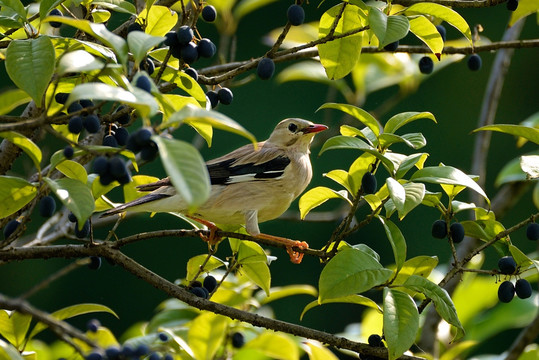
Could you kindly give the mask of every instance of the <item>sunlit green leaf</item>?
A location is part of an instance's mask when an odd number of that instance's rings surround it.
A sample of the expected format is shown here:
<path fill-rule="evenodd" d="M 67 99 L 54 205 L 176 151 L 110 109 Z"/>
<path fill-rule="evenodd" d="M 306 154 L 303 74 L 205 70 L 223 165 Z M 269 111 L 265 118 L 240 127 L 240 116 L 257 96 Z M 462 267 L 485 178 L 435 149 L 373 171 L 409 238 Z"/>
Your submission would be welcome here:
<path fill-rule="evenodd" d="M 425 194 L 425 185 L 421 183 L 414 183 L 413 182 L 402 184 L 405 192 L 405 201 L 403 206 L 401 210 L 396 209 L 393 199 L 387 201 L 384 206 L 388 214 L 388 218 L 393 211 L 398 210 L 399 219 L 401 220 L 416 207 L 421 204 L 424 198 Z"/>
<path fill-rule="evenodd" d="M 539 129 L 534 127 L 525 126 L 519 125 L 511 125 L 501 124 L 499 125 L 492 125 L 484 126 L 474 130 L 473 132 L 482 131 L 493 131 L 500 132 L 511 135 L 522 137 L 539 145 Z"/>
<path fill-rule="evenodd" d="M 285 297 L 297 295 L 308 295 L 316 297 L 318 294 L 317 289 L 310 285 L 302 284 L 296 285 L 288 285 L 280 287 L 275 287 L 271 288 L 271 291 L 269 296 L 262 292 L 258 292 L 256 296 L 257 300 L 262 304 L 266 304 L 268 303 Z"/>
<path fill-rule="evenodd" d="M 131 3 L 127 1 L 119 0 L 92 0 L 92 5 L 98 6 L 118 12 L 123 13 L 134 15 L 137 15 L 136 7 Z"/>
<path fill-rule="evenodd" d="M 158 5 L 154 5 L 150 7 L 149 13 L 146 9 L 141 12 L 140 17 L 146 20 L 146 24 L 145 33 L 155 36 L 163 36 L 172 29 L 177 22 L 178 14 L 167 7 Z"/>
<path fill-rule="evenodd" d="M 213 359 L 217 351 L 222 345 L 225 339 L 227 325 L 231 320 L 223 316 L 214 314 L 210 312 L 204 312 L 191 322 L 187 337 L 190 346 L 195 355 L 195 359 Z"/>
<path fill-rule="evenodd" d="M 141 31 L 133 31 L 128 34 L 127 39 L 127 43 L 130 51 L 134 57 L 134 61 L 138 64 L 145 58 L 149 50 L 156 46 L 165 40 L 165 38 L 160 36 L 153 36 L 145 33 Z"/>
<path fill-rule="evenodd" d="M 398 227 L 391 220 L 378 216 L 378 218 L 382 224 L 384 228 L 387 237 L 390 243 L 392 248 L 396 266 L 398 272 L 403 265 L 406 260 L 407 247 L 405 239 L 402 233 Z"/>
<path fill-rule="evenodd" d="M 336 109 L 341 111 L 353 117 L 358 120 L 363 124 L 373 131 L 373 133 L 377 136 L 379 135 L 382 127 L 380 123 L 370 114 L 366 111 L 358 107 L 351 105 L 347 104 L 331 103 L 325 103 L 316 110 L 318 111 L 324 109 Z"/>
<path fill-rule="evenodd" d="M 438 264 L 438 258 L 435 256 L 428 256 L 422 255 L 410 259 L 405 262 L 398 273 L 397 277 L 394 279 L 393 284 L 402 284 L 409 276 L 414 275 L 421 276 L 427 278 L 432 271 Z"/>
<path fill-rule="evenodd" d="M 386 184 L 392 201 L 394 205 L 401 214 L 404 210 L 404 205 L 406 200 L 406 196 L 404 187 L 397 181 L 390 177 L 386 179 Z"/>
<path fill-rule="evenodd" d="M 0 176 L 0 218 L 4 218 L 14 213 L 30 202 L 37 194 L 37 188 L 33 185 L 22 178 L 7 176 Z"/>
<path fill-rule="evenodd" d="M 40 170 L 41 168 L 40 164 L 42 160 L 42 153 L 40 148 L 31 140 L 25 136 L 17 132 L 13 131 L 8 131 L 4 132 L 0 132 L 0 136 L 8 140 L 15 145 L 23 150 L 32 160 L 37 169 Z"/>
<path fill-rule="evenodd" d="M 265 291 L 266 295 L 270 295 L 271 280 L 271 276 L 269 268 L 266 262 L 257 261 L 259 262 L 252 262 L 246 263 L 242 265 L 241 270 L 249 279 L 263 290 Z"/>
<path fill-rule="evenodd" d="M 55 51 L 52 42 L 48 36 L 41 36 L 34 39 L 18 40 L 14 40 L 10 42 L 6 50 L 5 65 L 7 73 L 16 86 L 29 94 L 36 103 L 38 107 L 42 106 L 42 99 L 53 74 L 54 70 Z"/>
<path fill-rule="evenodd" d="M 511 17 L 509 22 L 509 26 L 513 26 L 518 20 L 526 16 L 530 15 L 539 11 L 539 3 L 534 0 L 519 0 L 517 9 L 511 13 Z"/>
<path fill-rule="evenodd" d="M 256 262 L 260 262 L 267 263 L 267 256 L 263 248 L 258 244 L 254 242 L 248 241 L 242 241 L 239 246 L 237 258 L 237 262 L 240 264 L 251 263 Z"/>
<path fill-rule="evenodd" d="M 199 255 L 189 259 L 187 263 L 187 272 L 186 279 L 190 281 L 195 280 L 194 277 L 201 270 L 201 266 L 204 264 L 203 272 L 209 272 L 222 266 L 226 266 L 226 262 L 212 255 L 208 260 L 208 255 Z"/>
<path fill-rule="evenodd" d="M 0 0 L 0 5 L 2 8 L 6 8 L 11 10 L 15 12 L 18 16 L 19 17 L 18 21 L 26 21 L 26 10 L 23 3 L 19 0 Z"/>
<path fill-rule="evenodd" d="M 417 308 L 412 298 L 406 293 L 385 287 L 384 291 L 383 312 L 383 326 L 384 338 L 388 345 L 388 350 L 389 360 L 394 360 L 398 358 L 413 345 L 419 326 L 419 316 Z"/>
<path fill-rule="evenodd" d="M 539 155 L 527 155 L 525 156 L 521 156 L 520 161 L 520 166 L 523 171 L 527 174 L 527 178 L 530 179 L 535 179 L 539 177 Z"/>
<path fill-rule="evenodd" d="M 7 114 L 16 108 L 31 101 L 31 97 L 24 91 L 20 89 L 14 89 L 10 90 L 3 91 L 0 95 L 0 115 L 4 115 Z"/>
<path fill-rule="evenodd" d="M 321 205 L 330 199 L 339 198 L 351 203 L 347 196 L 346 190 L 336 191 L 326 187 L 319 186 L 311 189 L 301 196 L 299 203 L 300 215 L 302 219 L 313 209 Z"/>
<path fill-rule="evenodd" d="M 405 157 L 401 160 L 398 166 L 396 174 L 396 180 L 402 178 L 409 170 L 415 166 L 419 169 L 423 168 L 423 165 L 429 155 L 428 153 L 416 153 L 418 154 L 413 154 Z"/>
<path fill-rule="evenodd" d="M 249 349 L 255 349 L 261 352 L 265 355 L 273 359 L 291 360 L 295 360 L 299 359 L 299 349 L 295 342 L 291 338 L 284 334 L 267 330 L 254 339 L 245 344 L 244 348 Z"/>
<path fill-rule="evenodd" d="M 162 80 L 167 81 L 176 85 L 179 89 L 183 90 L 187 94 L 191 96 L 199 103 L 202 108 L 205 108 L 207 103 L 207 98 L 204 91 L 198 82 L 184 72 L 175 70 L 167 67 L 163 73 Z M 152 56 L 159 50 L 150 53 Z"/>
<path fill-rule="evenodd" d="M 310 340 L 305 343 L 303 347 L 309 356 L 309 360 L 338 360 L 338 357 L 334 353 L 321 343 Z"/>
<path fill-rule="evenodd" d="M 87 177 L 88 175 L 85 168 L 77 162 L 70 160 L 65 160 L 59 164 L 56 168 L 66 176 L 66 177 L 77 180 L 85 184 L 87 181 Z"/>
<path fill-rule="evenodd" d="M 381 48 L 389 44 L 404 38 L 407 34 L 410 28 L 409 19 L 401 15 L 388 16 L 376 7 L 369 7 L 369 11 L 368 15 L 369 25 L 378 39 Z"/>
<path fill-rule="evenodd" d="M 333 180 L 344 187 L 345 187 L 348 192 L 352 195 L 356 193 L 349 183 L 349 173 L 343 170 L 337 169 L 336 170 L 332 170 L 329 172 L 323 175 Z"/>
<path fill-rule="evenodd" d="M 395 133 L 398 129 L 407 124 L 414 121 L 421 119 L 430 119 L 436 123 L 436 120 L 433 114 L 429 112 L 404 112 L 395 115 L 388 120 L 384 126 L 383 133 Z"/>
<path fill-rule="evenodd" d="M 55 180 L 45 177 L 44 180 L 55 195 L 77 218 L 79 226 L 83 225 L 85 221 L 89 218 L 95 209 L 94 200 L 92 193 L 88 186 L 84 183 L 80 181 L 68 178 L 64 178 Z"/>
<path fill-rule="evenodd" d="M 426 44 L 431 50 L 437 56 L 441 55 L 444 45 L 443 39 L 433 23 L 423 16 L 418 16 L 416 17 L 410 18 L 410 31 Z"/>
<path fill-rule="evenodd" d="M 0 334 L 13 345 L 20 350 L 23 344 L 31 322 L 32 316 L 15 311 L 10 313 L 5 310 L 0 310 Z"/>
<path fill-rule="evenodd" d="M 26 360 L 14 346 L 9 343 L 4 341 L 5 340 L 0 339 L 0 359 L 5 360 Z"/>
<path fill-rule="evenodd" d="M 62 56 L 58 64 L 57 72 L 60 75 L 73 72 L 84 72 L 103 69 L 105 67 L 104 63 L 98 60 L 88 52 L 83 50 L 75 50 Z"/>

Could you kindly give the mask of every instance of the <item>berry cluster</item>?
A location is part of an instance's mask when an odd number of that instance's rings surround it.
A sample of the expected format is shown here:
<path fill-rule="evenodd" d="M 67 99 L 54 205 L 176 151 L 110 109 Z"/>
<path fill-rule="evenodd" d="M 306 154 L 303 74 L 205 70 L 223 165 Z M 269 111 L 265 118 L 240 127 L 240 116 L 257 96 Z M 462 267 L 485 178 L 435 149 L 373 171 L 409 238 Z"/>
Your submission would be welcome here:
<path fill-rule="evenodd" d="M 124 146 L 127 144 L 129 133 L 124 127 L 120 127 L 115 124 L 111 124 L 108 132 L 103 138 L 102 144 L 105 146 L 114 147 Z"/>
<path fill-rule="evenodd" d="M 198 297 L 202 298 L 207 299 L 212 292 L 216 289 L 217 285 L 217 280 L 213 276 L 209 275 L 204 278 L 203 283 L 199 281 L 194 281 L 190 286 L 189 291 Z"/>
<path fill-rule="evenodd" d="M 126 144 L 126 148 L 131 151 L 135 153 L 140 153 L 141 158 L 146 161 L 151 161 L 155 159 L 158 154 L 158 148 L 156 143 L 151 139 L 152 133 L 149 129 L 143 128 L 136 131 L 132 134 L 128 136 Z"/>
<path fill-rule="evenodd" d="M 458 222 L 452 223 L 449 228 L 449 233 L 448 231 L 447 224 L 445 220 L 440 219 L 433 222 L 431 229 L 431 233 L 434 238 L 443 239 L 449 235 L 453 243 L 459 243 L 463 241 L 465 234 L 465 230 L 462 224 Z"/>
<path fill-rule="evenodd" d="M 74 232 L 77 238 L 83 239 L 88 237 L 90 234 L 91 230 L 91 226 L 90 221 L 89 219 L 85 221 L 82 228 L 79 230 L 78 222 L 77 219 L 74 214 L 70 212 L 68 215 L 68 220 L 71 222 L 77 224 L 74 228 Z"/>
<path fill-rule="evenodd" d="M 203 38 L 199 40 L 195 39 L 193 30 L 188 25 L 182 25 L 177 31 L 173 31 L 166 34 L 164 44 L 169 47 L 171 55 L 187 64 L 192 64 L 201 57 L 206 58 L 210 58 L 214 56 L 216 52 L 216 46 L 212 41 L 206 38 Z M 210 7 L 212 6 L 206 6 L 204 10 Z"/>
<path fill-rule="evenodd" d="M 223 87 L 218 90 L 219 91 L 211 90 L 207 92 L 206 91 L 206 96 L 210 102 L 210 103 L 213 109 L 214 108 L 220 103 L 224 105 L 228 105 L 232 103 L 233 99 L 233 94 L 232 92 L 229 88 Z"/>
<path fill-rule="evenodd" d="M 532 294 L 532 289 L 530 284 L 527 280 L 523 279 L 518 279 L 514 285 L 511 281 L 507 280 L 501 283 L 498 289 L 498 297 L 501 302 L 506 303 L 510 302 L 513 298 L 515 294 L 520 298 L 523 299 L 529 298 Z M 499 273 L 506 275 L 512 275 L 516 273 L 517 269 L 517 264 L 512 256 L 505 256 L 499 259 L 498 263 Z"/>
<path fill-rule="evenodd" d="M 95 133 L 99 132 L 101 126 L 99 117 L 86 109 L 93 107 L 95 105 L 91 100 L 81 99 L 70 104 L 67 109 L 67 114 L 78 113 L 71 117 L 68 123 L 68 130 L 74 134 L 80 134 L 84 128 L 90 133 Z M 58 92 L 60 93 L 55 94 L 55 100 L 60 104 L 65 104 L 69 95 L 68 93 Z"/>
<path fill-rule="evenodd" d="M 131 175 L 129 170 L 126 166 L 125 161 L 120 156 L 115 156 L 110 158 L 103 156 L 98 156 L 94 161 L 92 169 L 93 172 L 99 175 L 99 180 L 102 185 L 106 186 L 110 184 L 115 180 L 123 185 L 129 183 L 131 179 Z"/>

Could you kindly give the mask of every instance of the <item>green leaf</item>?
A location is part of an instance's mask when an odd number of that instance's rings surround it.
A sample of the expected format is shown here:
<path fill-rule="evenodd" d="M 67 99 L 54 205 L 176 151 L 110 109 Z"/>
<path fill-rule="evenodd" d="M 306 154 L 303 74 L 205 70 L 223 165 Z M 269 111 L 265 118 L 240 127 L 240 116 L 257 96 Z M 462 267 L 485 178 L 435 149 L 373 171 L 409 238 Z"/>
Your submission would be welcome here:
<path fill-rule="evenodd" d="M 162 80 L 167 81 L 176 85 L 180 89 L 186 92 L 190 96 L 194 98 L 202 108 L 205 108 L 207 104 L 207 99 L 204 91 L 198 82 L 197 82 L 183 71 L 178 71 L 174 69 L 167 67 L 163 73 Z M 159 49 L 151 53 L 152 57 Z"/>
<path fill-rule="evenodd" d="M 67 177 L 72 179 L 77 180 L 86 185 L 88 175 L 85 168 L 80 164 L 74 161 L 70 160 L 66 160 L 57 165 L 56 169 L 62 173 Z"/>
<path fill-rule="evenodd" d="M 256 139 L 252 133 L 251 133 L 234 120 L 216 111 L 202 109 L 189 104 L 188 104 L 170 117 L 169 121 L 162 124 L 160 128 L 166 128 L 172 126 L 179 126 L 182 122 L 192 126 L 199 124 L 204 124 L 212 126 L 214 128 L 226 131 L 245 137 L 254 144 L 256 144 Z"/>
<path fill-rule="evenodd" d="M 406 279 L 412 275 L 415 275 L 427 278 L 432 271 L 438 264 L 438 258 L 435 256 L 427 256 L 423 255 L 412 258 L 406 261 L 401 268 L 393 282 L 393 284 L 402 284 Z"/>
<path fill-rule="evenodd" d="M 214 358 L 217 351 L 222 345 L 225 339 L 227 325 L 231 320 L 223 316 L 214 314 L 210 312 L 204 312 L 192 321 L 187 335 L 188 343 L 195 355 L 195 359 L 205 360 L 209 360 Z"/>
<path fill-rule="evenodd" d="M 84 183 L 80 181 L 68 178 L 66 178 L 55 180 L 45 177 L 44 180 L 55 195 L 77 218 L 79 226 L 82 226 L 91 215 L 95 209 L 94 200 L 92 193 L 88 186 Z"/>
<path fill-rule="evenodd" d="M 439 166 L 437 167 L 426 167 L 415 172 L 410 179 L 412 181 L 451 185 L 459 185 L 467 187 L 477 192 L 490 204 L 490 201 L 481 187 L 467 175 L 460 170 L 450 166 Z"/>
<path fill-rule="evenodd" d="M 88 20 L 81 20 L 63 16 L 49 16 L 42 21 L 47 22 L 53 21 L 62 23 L 76 28 L 90 35 L 112 49 L 121 63 L 126 66 L 128 57 L 128 50 L 126 41 L 121 37 L 113 33 L 106 28 L 104 24 L 99 24 L 93 23 Z"/>
<path fill-rule="evenodd" d="M 226 266 L 227 263 L 220 259 L 212 255 L 209 260 L 205 260 L 209 257 L 206 255 L 199 255 L 194 257 L 190 258 L 187 264 L 187 272 L 186 279 L 190 281 L 195 280 L 194 277 L 199 271 L 204 262 L 206 262 L 204 268 L 204 272 L 209 272 L 222 266 Z"/>
<path fill-rule="evenodd" d="M 361 293 L 384 283 L 390 278 L 392 271 L 384 268 L 377 260 L 370 255 L 356 248 L 348 248 L 342 250 L 334 257 L 329 261 L 322 271 L 319 280 L 319 303 L 323 303 L 329 299 L 341 298 L 349 295 Z"/>
<path fill-rule="evenodd" d="M 132 15 L 136 15 L 137 11 L 135 6 L 127 1 L 119 0 L 101 0 L 97 1 L 92 1 L 92 5 L 99 6 L 103 8 L 109 9 L 120 13 L 124 13 Z"/>
<path fill-rule="evenodd" d="M 299 295 L 308 295 L 316 297 L 318 294 L 317 289 L 310 285 L 302 284 L 297 285 L 288 285 L 280 287 L 275 287 L 271 288 L 270 295 L 268 296 L 264 293 L 258 292 L 256 295 L 256 299 L 262 305 L 290 296 Z"/>
<path fill-rule="evenodd" d="M 146 9 L 141 12 L 140 17 L 146 18 L 146 24 L 145 33 L 155 36 L 163 36 L 173 28 L 177 22 L 178 16 L 177 12 L 171 11 L 168 7 L 156 5 L 150 6 L 149 13 Z"/>
<path fill-rule="evenodd" d="M 153 96 L 142 90 L 134 87 L 131 92 L 118 87 L 102 83 L 83 83 L 75 87 L 69 96 L 66 106 L 80 99 L 87 99 L 111 101 L 116 101 L 124 103 L 138 110 L 142 117 L 152 116 L 156 114 L 158 109 L 158 105 Z"/>
<path fill-rule="evenodd" d="M 406 199 L 405 189 L 402 184 L 390 177 L 386 179 L 386 184 L 392 201 L 394 205 L 401 214 L 404 210 L 404 206 Z"/>
<path fill-rule="evenodd" d="M 390 133 L 383 133 L 379 138 L 381 148 L 387 148 L 391 145 L 395 143 L 399 143 L 401 142 L 414 149 L 418 149 L 426 145 L 426 140 L 421 133 L 413 133 L 402 135 L 397 135 Z"/>
<path fill-rule="evenodd" d="M 19 106 L 27 103 L 31 101 L 31 97 L 24 91 L 20 89 L 13 89 L 11 90 L 7 90 L 1 93 L 0 98 L 0 115 L 3 115 L 7 114 Z"/>
<path fill-rule="evenodd" d="M 104 23 L 108 21 L 110 19 L 111 15 L 110 11 L 102 9 L 96 8 L 91 11 L 91 16 L 93 20 L 93 22 L 98 23 Z"/>
<path fill-rule="evenodd" d="M 2 309 L 0 312 L 0 334 L 8 341 L 18 349 L 21 350 L 32 319 L 32 316 L 20 313 L 16 311 L 10 312 Z"/>
<path fill-rule="evenodd" d="M 7 48 L 5 62 L 6 70 L 10 78 L 15 84 L 19 88 L 29 94 L 36 103 L 38 107 L 42 106 L 43 96 L 54 72 L 55 52 L 52 42 L 48 36 L 41 36 L 35 39 L 19 40 L 11 41 Z"/>
<path fill-rule="evenodd" d="M 379 47 L 382 48 L 387 45 L 403 38 L 406 36 L 410 28 L 410 24 L 407 17 L 399 15 L 388 16 L 378 8 L 369 6 L 369 11 L 368 15 L 369 25 L 378 39 L 379 41 Z"/>
<path fill-rule="evenodd" d="M 412 275 L 404 282 L 403 286 L 406 288 L 423 293 L 428 298 L 432 300 L 438 313 L 445 321 L 457 328 L 457 332 L 453 341 L 460 339 L 464 334 L 464 329 L 458 318 L 455 307 L 447 291 L 430 281 L 420 276 Z"/>
<path fill-rule="evenodd" d="M 241 270 L 249 279 L 263 290 L 269 296 L 270 292 L 271 280 L 271 276 L 269 268 L 266 262 L 256 261 L 258 262 L 250 262 L 242 264 Z"/>
<path fill-rule="evenodd" d="M 382 313 L 382 310 L 378 304 L 369 298 L 362 295 L 353 294 L 355 295 L 350 295 L 338 298 L 328 299 L 321 303 L 317 300 L 310 302 L 303 310 L 300 316 L 301 321 L 306 313 L 306 312 L 315 307 L 323 304 L 334 303 L 346 303 L 360 305 L 368 307 L 378 311 L 380 313 Z"/>
<path fill-rule="evenodd" d="M 396 174 L 396 180 L 402 178 L 411 168 L 415 166 L 419 169 L 423 168 L 423 165 L 429 155 L 428 153 L 416 153 L 418 154 L 413 154 L 405 157 L 401 160 L 398 166 Z"/>
<path fill-rule="evenodd" d="M 76 316 L 92 313 L 99 312 L 104 312 L 109 313 L 113 315 L 118 319 L 118 316 L 113 310 L 106 306 L 98 304 L 88 303 L 84 303 L 66 307 L 54 312 L 50 314 L 54 319 L 59 320 L 63 320 L 72 318 Z M 42 331 L 49 327 L 47 325 L 39 321 L 32 330 L 29 336 L 30 339 Z"/>
<path fill-rule="evenodd" d="M 539 3 L 534 0 L 519 0 L 517 9 L 511 13 L 511 17 L 509 22 L 509 26 L 513 26 L 518 20 L 531 14 L 539 12 Z"/>
<path fill-rule="evenodd" d="M 31 201 L 37 195 L 37 188 L 33 185 L 25 180 L 17 177 L 5 176 L 0 176 L 0 218 L 4 218 L 14 213 L 19 210 Z"/>
<path fill-rule="evenodd" d="M 185 202 L 191 212 L 208 200 L 210 193 L 210 183 L 208 171 L 205 163 L 202 157 L 196 148 L 192 145 L 186 142 L 174 139 L 168 139 L 158 136 L 151 137 L 158 145 L 160 157 L 164 167 L 176 190 Z"/>
<path fill-rule="evenodd" d="M 316 110 L 317 112 L 322 109 L 336 109 L 341 111 L 353 117 L 369 128 L 378 137 L 382 128 L 380 123 L 368 112 L 358 107 L 352 105 L 335 103 L 325 103 Z"/>
<path fill-rule="evenodd" d="M 63 75 L 67 73 L 78 72 L 86 72 L 103 69 L 105 68 L 105 64 L 101 61 L 97 60 L 93 55 L 84 50 L 75 50 L 70 52 L 63 55 L 60 59 L 58 65 L 57 72 L 59 75 Z"/>
<path fill-rule="evenodd" d="M 405 10 L 405 15 L 409 16 L 412 15 L 431 15 L 445 21 L 458 30 L 472 43 L 472 34 L 469 26 L 464 18 L 460 14 L 448 7 L 434 3 L 424 2 L 414 4 Z"/>
<path fill-rule="evenodd" d="M 159 37 L 150 35 L 145 33 L 141 31 L 133 31 L 127 34 L 127 42 L 129 49 L 132 54 L 134 58 L 135 63 L 138 64 L 145 58 L 149 50 L 161 43 L 166 39 L 160 36 Z"/>
<path fill-rule="evenodd" d="M 405 239 L 401 231 L 391 220 L 378 216 L 378 218 L 382 224 L 384 228 L 387 237 L 391 245 L 393 252 L 397 269 L 397 273 L 402 267 L 406 260 L 407 247 Z"/>
<path fill-rule="evenodd" d="M 338 169 L 336 169 L 322 175 L 326 177 L 333 180 L 344 187 L 345 187 L 348 192 L 352 194 L 356 193 L 352 187 L 349 181 L 350 178 L 348 173 L 344 170 Z"/>
<path fill-rule="evenodd" d="M 363 33 L 357 33 L 352 35 L 337 39 L 318 45 L 318 49 L 320 60 L 326 71 L 328 78 L 332 80 L 340 79 L 349 74 L 356 64 L 359 58 L 361 51 L 363 37 Z M 338 36 L 352 30 L 360 28 L 365 25 L 363 20 L 364 15 L 360 8 L 354 5 L 343 3 L 331 8 L 322 15 L 319 25 L 319 39 L 327 36 L 332 28 L 336 18 L 341 12 L 342 7 L 345 6 L 344 10 L 334 31 L 334 36 Z"/>
<path fill-rule="evenodd" d="M 48 14 L 49 12 L 55 8 L 61 3 L 62 3 L 62 0 L 42 0 L 39 4 L 39 15 L 40 19 L 44 19 Z"/>
<path fill-rule="evenodd" d="M 0 359 L 3 360 L 26 360 L 14 346 L 0 339 Z"/>
<path fill-rule="evenodd" d="M 267 256 L 263 248 L 258 244 L 254 242 L 248 241 L 241 241 L 239 246 L 237 258 L 237 262 L 240 264 L 259 262 L 267 263 Z"/>
<path fill-rule="evenodd" d="M 383 329 L 384 337 L 388 345 L 388 350 L 389 360 L 394 360 L 398 358 L 413 345 L 419 326 L 419 314 L 415 303 L 411 297 L 407 294 L 398 290 L 390 289 L 386 287 L 383 295 L 384 299 L 383 304 Z"/>
<path fill-rule="evenodd" d="M 313 209 L 321 205 L 330 199 L 340 198 L 346 201 L 351 205 L 351 201 L 348 199 L 346 190 L 337 191 L 323 186 L 319 186 L 311 189 L 301 196 L 299 202 L 300 216 L 303 220 L 307 214 Z"/>
<path fill-rule="evenodd" d="M 404 183 L 403 186 L 405 193 L 405 201 L 403 206 L 401 210 L 399 210 L 395 207 L 394 201 L 391 199 L 384 204 L 387 214 L 389 218 L 393 211 L 398 210 L 399 218 L 401 220 L 412 210 L 420 204 L 421 204 L 424 198 L 425 194 L 425 185 L 421 183 Z"/>
<path fill-rule="evenodd" d="M 311 340 L 305 343 L 303 348 L 309 356 L 309 360 L 338 360 L 339 358 L 330 350 L 320 342 L 316 342 Z"/>
<path fill-rule="evenodd" d="M 25 22 L 27 14 L 26 15 L 26 10 L 23 4 L 20 0 L 0 0 L 0 6 L 3 8 L 11 9 L 12 10 L 16 13 L 19 18 L 19 22 Z"/>
<path fill-rule="evenodd" d="M 473 132 L 482 131 L 492 131 L 501 132 L 507 134 L 521 137 L 533 142 L 536 144 L 539 144 L 539 129 L 534 127 L 525 126 L 519 125 L 508 125 L 503 124 L 499 125 L 492 125 L 484 126 L 474 130 Z"/>
<path fill-rule="evenodd" d="M 410 18 L 410 31 L 426 44 L 436 56 L 440 56 L 444 47 L 444 43 L 442 38 L 440 34 L 433 23 L 423 16 L 419 16 Z"/>
<path fill-rule="evenodd" d="M 497 176 L 494 184 L 498 187 L 506 183 L 521 181 L 526 181 L 527 177 L 526 173 L 522 169 L 520 163 L 520 156 L 511 160 L 507 163 L 504 166 L 500 171 Z M 528 154 L 533 155 L 539 155 L 539 151 L 534 152 Z"/>
<path fill-rule="evenodd" d="M 420 119 L 429 119 L 436 123 L 437 122 L 433 114 L 429 112 L 404 112 L 395 115 L 388 120 L 384 126 L 383 133 L 395 133 L 398 129 L 407 124 Z"/>
<path fill-rule="evenodd" d="M 31 159 L 38 170 L 39 171 L 41 169 L 40 164 L 42 160 L 42 153 L 39 147 L 31 140 L 25 136 L 17 132 L 13 131 L 8 131 L 4 132 L 0 132 L 0 136 L 8 140 L 15 145 L 24 151 Z"/>
<path fill-rule="evenodd" d="M 246 349 L 255 349 L 261 352 L 268 357 L 273 359 L 288 360 L 299 360 L 299 350 L 297 344 L 290 338 L 284 334 L 272 332 L 273 331 L 266 330 L 256 338 L 248 342 L 244 347 Z"/>
<path fill-rule="evenodd" d="M 327 140 L 324 144 L 319 154 L 321 154 L 328 150 L 343 149 L 352 149 L 359 150 L 370 153 L 380 160 L 386 169 L 392 174 L 394 173 L 395 167 L 394 163 L 383 155 L 379 153 L 376 149 L 366 143 L 362 140 L 358 138 L 345 136 L 336 136 Z"/>

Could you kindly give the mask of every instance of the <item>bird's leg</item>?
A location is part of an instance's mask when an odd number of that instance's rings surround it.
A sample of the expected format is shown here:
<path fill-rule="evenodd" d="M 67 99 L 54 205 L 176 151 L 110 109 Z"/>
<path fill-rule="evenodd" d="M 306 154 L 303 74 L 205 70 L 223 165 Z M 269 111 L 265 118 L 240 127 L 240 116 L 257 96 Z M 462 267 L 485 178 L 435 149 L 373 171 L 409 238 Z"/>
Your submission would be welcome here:
<path fill-rule="evenodd" d="M 304 241 L 298 241 L 286 238 L 265 234 L 261 233 L 254 237 L 285 245 L 288 254 L 289 254 L 291 262 L 296 264 L 300 264 L 303 258 L 304 254 L 303 252 L 294 251 L 293 248 L 295 247 L 304 250 L 309 248 L 309 245 Z"/>
<path fill-rule="evenodd" d="M 200 234 L 201 239 L 206 242 L 212 245 L 218 244 L 222 239 L 221 237 L 216 235 L 216 231 L 220 229 L 213 223 L 209 221 L 195 217 L 191 216 L 187 216 L 190 218 L 206 226 L 210 231 L 210 232 L 209 236 L 207 236 Z"/>

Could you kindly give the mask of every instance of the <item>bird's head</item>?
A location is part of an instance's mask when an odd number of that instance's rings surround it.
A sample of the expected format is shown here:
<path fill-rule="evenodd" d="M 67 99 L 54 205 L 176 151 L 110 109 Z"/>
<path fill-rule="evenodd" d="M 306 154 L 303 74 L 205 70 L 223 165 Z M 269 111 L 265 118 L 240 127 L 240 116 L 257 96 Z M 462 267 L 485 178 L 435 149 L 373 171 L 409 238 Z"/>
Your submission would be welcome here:
<path fill-rule="evenodd" d="M 282 120 L 275 128 L 267 141 L 278 146 L 287 147 L 293 146 L 307 149 L 312 141 L 315 134 L 329 128 L 326 125 L 316 124 L 306 120 L 298 118 L 287 118 L 289 119 Z"/>

